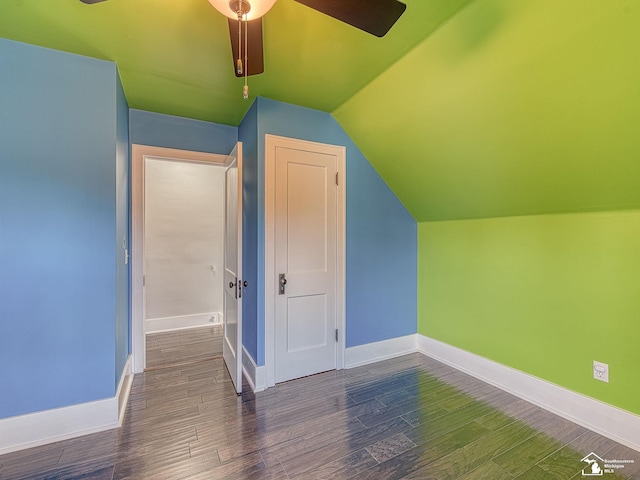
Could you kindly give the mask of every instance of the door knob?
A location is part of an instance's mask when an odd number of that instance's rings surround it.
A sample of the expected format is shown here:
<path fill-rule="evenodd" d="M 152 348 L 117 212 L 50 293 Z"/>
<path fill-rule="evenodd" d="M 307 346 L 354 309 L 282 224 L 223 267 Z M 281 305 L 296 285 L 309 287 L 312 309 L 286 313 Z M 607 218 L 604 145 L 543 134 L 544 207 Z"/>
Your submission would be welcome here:
<path fill-rule="evenodd" d="M 287 283 L 287 281 L 284 273 L 280 273 L 282 274 L 279 274 L 279 295 L 284 295 L 285 293 L 285 286 Z"/>

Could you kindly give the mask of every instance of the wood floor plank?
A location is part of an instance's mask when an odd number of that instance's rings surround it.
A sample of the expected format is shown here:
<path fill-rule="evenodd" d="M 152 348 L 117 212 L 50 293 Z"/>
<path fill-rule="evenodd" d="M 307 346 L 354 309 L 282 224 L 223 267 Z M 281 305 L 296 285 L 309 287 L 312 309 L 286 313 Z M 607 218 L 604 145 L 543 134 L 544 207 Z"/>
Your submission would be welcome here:
<path fill-rule="evenodd" d="M 412 427 L 406 434 L 409 439 L 418 445 L 444 434 L 492 412 L 492 408 L 482 403 L 475 403 L 464 407 L 458 410 L 443 415 L 437 414 L 431 416 L 427 407 L 403 416 Z"/>
<path fill-rule="evenodd" d="M 457 478 L 457 480 L 477 480 L 481 479 L 502 480 L 513 480 L 514 477 L 510 474 L 506 472 L 493 462 L 490 461 L 483 464 L 479 467 Z M 540 477 L 539 480 L 551 480 L 551 478 L 545 477 Z"/>
<path fill-rule="evenodd" d="M 318 435 L 312 434 L 304 438 L 310 446 L 309 450 L 297 456 L 280 459 L 280 462 L 288 473 L 294 477 L 325 464 L 344 457 L 346 452 L 367 447 L 379 441 L 405 431 L 409 428 L 408 424 L 400 418 L 396 418 L 376 426 L 356 431 L 346 431 L 342 429 L 333 429 L 329 435 Z"/>
<path fill-rule="evenodd" d="M 113 462 L 109 460 L 102 460 L 98 461 L 82 462 L 77 464 L 53 468 L 42 471 L 28 473 L 26 472 L 15 472 L 5 478 L 15 480 L 77 480 L 83 479 L 106 480 L 111 480 L 113 473 Z"/>
<path fill-rule="evenodd" d="M 365 449 L 361 449 L 333 461 L 320 466 L 303 474 L 305 478 L 320 480 L 330 480 L 347 479 L 377 464 L 376 459 Z"/>
<path fill-rule="evenodd" d="M 469 444 L 435 461 L 426 468 L 418 469 L 406 478 L 419 479 L 427 479 L 442 480 L 453 479 L 466 474 L 504 452 L 519 445 L 530 438 L 536 435 L 536 431 L 525 422 L 514 422 L 502 428 L 496 430 Z M 542 417 L 546 418 L 545 412 L 536 411 L 530 415 L 537 421 Z M 555 418 L 547 418 L 547 427 L 553 424 Z"/>
<path fill-rule="evenodd" d="M 559 419 L 543 431 L 493 459 L 493 461 L 503 469 L 514 476 L 517 476 L 526 471 L 529 465 L 538 463 L 554 452 L 558 451 L 565 444 L 577 438 L 586 432 L 586 429 L 563 419 Z"/>
<path fill-rule="evenodd" d="M 605 453 L 604 459 L 625 460 L 633 462 L 625 465 L 623 469 L 617 470 L 618 475 L 625 478 L 640 479 L 640 453 L 625 446 L 620 444 L 615 444 L 610 450 Z"/>
<path fill-rule="evenodd" d="M 361 422 L 367 426 L 373 426 L 389 419 L 399 416 L 407 415 L 416 412 L 416 416 L 421 409 L 432 418 L 446 414 L 447 410 L 438 405 L 438 400 L 443 400 L 456 393 L 445 385 L 435 385 L 426 392 L 421 395 L 410 395 L 409 397 L 399 396 L 397 402 L 391 403 L 389 395 L 384 398 L 377 397 L 374 399 L 382 403 L 386 402 L 387 404 L 377 410 L 358 417 Z"/>
<path fill-rule="evenodd" d="M 173 365 L 196 362 L 205 360 L 222 355 L 222 337 L 223 329 L 221 325 L 216 325 L 165 332 L 146 334 L 146 350 L 147 370 L 161 368 Z"/>
<path fill-rule="evenodd" d="M 424 440 L 418 445 L 354 477 L 359 480 L 394 479 L 399 479 L 412 474 L 433 462 L 471 442 L 481 438 L 490 431 L 472 422 L 446 434 L 431 437 L 430 441 Z M 431 432 L 425 431 L 425 436 L 429 436 Z"/>
<path fill-rule="evenodd" d="M 259 453 L 244 456 L 233 462 L 220 465 L 199 473 L 184 477 L 189 480 L 201 480 L 222 479 L 237 480 L 251 478 L 286 478 L 286 474 L 281 468 L 273 467 L 274 473 L 267 467 Z"/>
<path fill-rule="evenodd" d="M 538 465 L 531 466 L 521 474 L 516 477 L 519 480 L 558 480 L 572 478 L 575 474 L 577 470 L 577 465 L 579 465 L 579 458 L 578 461 L 573 463 L 570 468 L 570 472 L 566 472 L 561 469 L 555 469 L 551 471 L 542 468 Z M 511 474 L 508 478 L 514 478 Z"/>
<path fill-rule="evenodd" d="M 236 395 L 222 359 L 172 366 L 135 375 L 124 423 L 121 428 L 0 456 L 0 480 L 33 479 L 118 480 L 305 479 L 438 479 L 496 479 L 579 478 L 581 458 L 592 451 L 610 457 L 636 461 L 610 479 L 637 478 L 640 474 L 640 454 L 438 362 L 416 353 L 349 370 L 328 372 L 280 384 L 264 392 Z M 156 344 L 168 349 L 169 339 L 157 339 Z"/>
<path fill-rule="evenodd" d="M 526 479 L 531 478 L 539 478 L 562 479 L 571 478 L 583 468 L 581 461 L 586 455 L 592 452 L 599 452 L 603 453 L 608 451 L 615 445 L 614 441 L 598 435 L 593 432 L 587 431 L 563 447 L 552 454 L 546 457 L 528 470 L 522 473 L 518 478 Z M 540 477 L 540 475 L 546 475 L 546 477 Z"/>
<path fill-rule="evenodd" d="M 0 470 L 0 479 L 7 479 L 16 478 L 23 473 L 29 475 L 31 471 L 37 472 L 40 471 L 46 471 L 56 466 L 64 451 L 64 447 L 58 443 L 15 452 L 0 456 L 0 462 L 3 466 Z"/>

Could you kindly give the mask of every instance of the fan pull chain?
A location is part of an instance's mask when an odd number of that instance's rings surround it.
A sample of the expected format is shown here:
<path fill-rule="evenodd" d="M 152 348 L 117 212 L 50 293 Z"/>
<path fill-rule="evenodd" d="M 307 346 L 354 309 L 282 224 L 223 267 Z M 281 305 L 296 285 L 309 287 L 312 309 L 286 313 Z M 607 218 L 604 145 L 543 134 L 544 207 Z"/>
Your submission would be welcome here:
<path fill-rule="evenodd" d="M 237 75 L 242 75 L 243 71 L 243 65 L 241 57 L 241 48 L 242 42 L 241 44 L 242 32 L 242 13 L 240 10 L 237 12 L 238 18 L 238 57 L 236 61 L 236 69 Z"/>
<path fill-rule="evenodd" d="M 245 13 L 245 33 L 244 56 L 244 80 L 243 93 L 243 97 L 246 101 L 249 97 L 248 76 L 248 23 L 247 18 Z M 239 50 L 240 53 L 240 47 Z"/>

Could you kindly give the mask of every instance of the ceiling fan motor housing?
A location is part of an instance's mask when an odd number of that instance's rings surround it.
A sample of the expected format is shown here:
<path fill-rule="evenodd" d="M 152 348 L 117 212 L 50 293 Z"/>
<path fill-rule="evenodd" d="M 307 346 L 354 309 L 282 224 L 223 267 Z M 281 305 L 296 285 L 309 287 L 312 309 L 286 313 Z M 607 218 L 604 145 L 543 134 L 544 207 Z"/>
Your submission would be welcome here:
<path fill-rule="evenodd" d="M 246 0 L 232 0 L 228 3 L 230 8 L 233 12 L 237 13 L 239 18 L 249 13 L 251 9 L 250 3 Z"/>

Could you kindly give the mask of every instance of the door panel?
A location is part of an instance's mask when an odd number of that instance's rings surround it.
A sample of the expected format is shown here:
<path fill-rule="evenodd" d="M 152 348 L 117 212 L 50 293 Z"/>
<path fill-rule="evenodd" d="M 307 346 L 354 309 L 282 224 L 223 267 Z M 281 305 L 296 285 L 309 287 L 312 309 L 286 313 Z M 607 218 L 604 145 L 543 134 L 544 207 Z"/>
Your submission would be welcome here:
<path fill-rule="evenodd" d="M 288 162 L 286 176 L 288 197 L 287 202 L 286 231 L 288 248 L 287 255 L 287 266 L 289 272 L 322 272 L 327 270 L 327 190 L 326 186 L 327 174 L 327 168 L 323 166 L 311 165 Z"/>
<path fill-rule="evenodd" d="M 275 345 L 276 381 L 279 382 L 336 368 L 336 203 L 337 189 L 335 183 L 337 160 L 334 155 L 292 148 L 278 147 L 276 152 L 275 199 L 275 267 L 278 274 L 285 274 L 286 280 L 284 294 L 275 296 Z"/>
<path fill-rule="evenodd" d="M 238 143 L 229 156 L 228 163 L 228 168 L 225 173 L 225 231 L 224 254 L 224 306 L 223 323 L 224 327 L 223 346 L 223 357 L 237 393 L 241 393 L 242 388 L 242 254 L 242 144 Z"/>
<path fill-rule="evenodd" d="M 294 353 L 315 348 L 321 348 L 326 346 L 327 340 L 325 333 L 327 329 L 328 314 L 327 309 L 327 295 L 306 295 L 308 296 L 288 297 L 287 313 L 286 317 L 287 321 L 287 353 Z"/>

